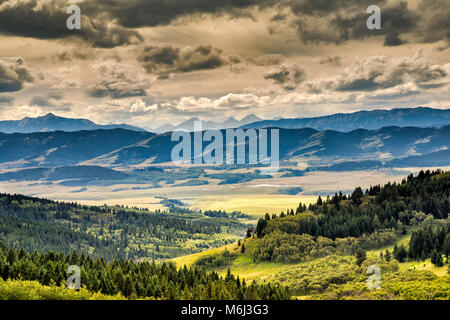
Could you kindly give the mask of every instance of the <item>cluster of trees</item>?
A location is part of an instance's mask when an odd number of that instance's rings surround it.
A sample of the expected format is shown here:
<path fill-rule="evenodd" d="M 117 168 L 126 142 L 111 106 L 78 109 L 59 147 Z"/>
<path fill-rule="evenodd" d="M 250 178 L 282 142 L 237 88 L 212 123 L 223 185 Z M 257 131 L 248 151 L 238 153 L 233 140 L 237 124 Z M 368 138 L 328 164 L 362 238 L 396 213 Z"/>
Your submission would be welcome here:
<path fill-rule="evenodd" d="M 408 257 L 415 260 L 424 260 L 428 258 L 431 258 L 432 263 L 438 266 L 443 266 L 443 260 L 442 255 L 445 255 L 448 263 L 448 257 L 450 254 L 450 221 L 446 226 L 438 227 L 434 229 L 430 226 L 426 228 L 421 228 L 412 233 L 409 246 Z"/>
<path fill-rule="evenodd" d="M 450 211 L 450 172 L 437 171 L 422 171 L 416 176 L 410 175 L 400 183 L 372 186 L 364 192 L 361 188 L 357 188 L 349 196 L 339 193 L 324 200 L 319 196 L 316 203 L 308 206 L 300 203 L 296 210 L 291 209 L 281 213 L 279 216 L 266 214 L 264 218 L 259 219 L 256 228 L 256 234 L 261 239 L 254 252 L 256 258 L 264 260 L 296 261 L 338 252 L 355 253 L 356 248 L 367 249 L 377 248 L 394 243 L 397 234 L 406 234 L 406 226 L 418 225 L 429 216 L 431 220 L 447 218 Z M 411 250 L 401 247 L 392 254 L 399 262 L 409 258 L 413 259 L 430 257 L 439 264 L 439 257 L 447 252 L 445 239 L 449 237 L 449 228 L 445 227 L 434 233 L 430 230 L 413 233 Z"/>
<path fill-rule="evenodd" d="M 254 258 L 261 260 L 271 260 L 281 262 L 291 262 L 306 261 L 314 258 L 318 258 L 334 254 L 354 254 L 358 249 L 365 248 L 375 248 L 385 246 L 391 244 L 395 241 L 396 237 L 394 232 L 390 230 L 380 230 L 368 235 L 357 238 L 351 237 L 332 239 L 320 236 L 316 237 L 308 234 L 292 234 L 277 232 L 270 233 L 258 241 L 253 251 Z"/>
<path fill-rule="evenodd" d="M 230 218 L 239 219 L 239 218 L 251 220 L 253 219 L 252 217 L 246 214 L 239 211 L 227 212 L 224 210 L 207 210 L 202 212 L 205 216 L 217 218 Z"/>
<path fill-rule="evenodd" d="M 446 262 L 448 263 L 448 257 L 450 253 L 450 222 L 448 222 L 444 225 L 435 227 L 432 226 L 422 227 L 412 232 L 411 238 L 409 243 L 409 247 L 402 244 L 399 246 L 395 243 L 392 253 L 387 249 L 384 253 L 380 251 L 380 258 L 389 262 L 393 256 L 397 261 L 402 262 L 408 259 L 413 260 L 426 260 L 427 258 L 431 258 L 431 262 L 437 266 L 440 267 L 444 265 L 443 254 L 446 258 Z"/>
<path fill-rule="evenodd" d="M 214 272 L 208 272 L 202 268 L 183 268 L 177 269 L 173 263 L 136 262 L 129 260 L 115 259 L 108 263 L 102 258 L 93 259 L 91 256 L 74 252 L 67 254 L 49 252 L 43 254 L 35 252 L 31 254 L 22 249 L 17 250 L 6 247 L 0 242 L 0 275 L 3 280 L 9 279 L 34 280 L 44 285 L 59 284 L 64 284 L 68 276 L 66 272 L 68 265 L 78 265 L 81 270 L 81 285 L 91 292 L 100 292 L 107 295 L 113 295 L 120 294 L 129 298 L 142 298 L 147 297 L 169 299 L 290 299 L 289 291 L 285 287 L 270 285 L 260 285 L 254 282 L 249 285 L 234 276 L 229 272 L 226 277 L 220 277 Z"/>
<path fill-rule="evenodd" d="M 327 291 L 319 295 L 313 297 L 318 299 L 331 300 L 347 300 L 351 299 L 362 300 L 432 300 L 449 300 L 450 288 L 449 283 L 450 279 L 450 275 L 438 276 L 428 271 L 416 271 L 414 272 L 406 271 L 400 272 L 382 272 L 381 288 L 376 290 L 370 290 L 367 288 L 366 279 L 360 279 L 349 281 L 342 285 L 330 287 Z"/>
<path fill-rule="evenodd" d="M 226 248 L 225 250 L 219 253 L 207 255 L 199 258 L 199 259 L 195 261 L 194 266 L 198 267 L 202 267 L 206 269 L 210 269 L 223 268 L 228 266 L 231 265 L 232 261 L 238 256 L 235 254 L 230 253 Z"/>
<path fill-rule="evenodd" d="M 214 246 L 219 246 L 229 242 L 213 235 L 221 234 L 223 229 L 230 233 L 243 234 L 248 226 L 230 218 L 212 219 L 199 213 L 186 214 L 166 213 L 157 213 L 151 212 L 146 209 L 131 208 L 120 206 L 90 206 L 73 203 L 59 202 L 20 195 L 0 194 L 0 240 L 9 246 L 14 247 L 20 246 L 31 252 L 36 250 L 42 252 L 51 251 L 69 253 L 74 250 L 90 252 L 95 256 L 110 260 L 117 256 L 123 259 L 128 258 L 136 259 L 141 258 L 162 259 L 195 252 Z M 191 239 L 196 240 L 193 246 Z"/>
<path fill-rule="evenodd" d="M 270 281 L 274 284 L 280 284 L 288 286 L 293 295 L 306 295 L 311 299 L 359 299 L 363 300 L 372 299 L 394 300 L 399 299 L 413 300 L 418 299 L 423 300 L 440 299 L 447 300 L 450 295 L 450 274 L 443 276 L 438 276 L 429 271 L 408 270 L 400 271 L 399 264 L 395 261 L 365 255 L 364 251 L 358 250 L 356 256 L 342 255 L 331 255 L 299 264 L 293 265 L 271 276 Z M 366 271 L 369 265 L 377 265 L 381 272 L 381 289 L 371 290 L 366 286 L 369 275 Z"/>
<path fill-rule="evenodd" d="M 282 284 L 288 286 L 293 295 L 303 295 L 314 296 L 316 294 L 328 292 L 336 288 L 340 288 L 347 283 L 362 283 L 367 290 L 366 282 L 369 275 L 365 273 L 368 266 L 374 264 L 380 267 L 382 274 L 382 282 L 386 274 L 398 271 L 398 264 L 394 262 L 388 263 L 375 258 L 366 258 L 359 267 L 355 262 L 355 257 L 347 255 L 330 255 L 325 257 L 316 259 L 299 264 L 292 265 L 275 274 L 273 274 L 270 281 L 274 284 Z"/>
<path fill-rule="evenodd" d="M 316 204 L 311 204 L 307 209 L 304 204 L 300 204 L 295 212 L 291 210 L 286 214 L 282 213 L 279 217 L 266 215 L 264 219 L 259 219 L 256 230 L 259 238 L 267 234 L 278 230 L 282 232 L 300 234 L 304 233 L 316 236 L 324 236 L 332 239 L 348 237 L 358 237 L 364 234 L 373 232 L 380 229 L 391 228 L 399 229 L 404 234 L 405 226 L 415 221 L 414 213 L 420 211 L 432 215 L 438 219 L 446 219 L 450 210 L 450 174 L 439 171 L 421 171 L 417 176 L 410 175 L 399 184 L 395 183 L 391 184 L 372 186 L 364 192 L 358 186 L 351 195 L 347 196 L 340 193 L 324 200 L 319 196 Z"/>

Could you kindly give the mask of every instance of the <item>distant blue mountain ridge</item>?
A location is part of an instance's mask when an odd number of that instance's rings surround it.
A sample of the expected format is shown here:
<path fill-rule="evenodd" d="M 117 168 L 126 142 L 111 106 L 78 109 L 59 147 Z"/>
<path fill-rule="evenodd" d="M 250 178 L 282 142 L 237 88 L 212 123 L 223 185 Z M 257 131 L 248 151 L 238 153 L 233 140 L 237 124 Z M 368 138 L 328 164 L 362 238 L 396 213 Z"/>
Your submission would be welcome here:
<path fill-rule="evenodd" d="M 147 131 L 141 128 L 125 124 L 120 124 L 100 125 L 86 119 L 80 119 L 68 118 L 57 116 L 52 113 L 45 114 L 47 115 L 34 118 L 27 117 L 21 120 L 12 120 L 0 121 L 0 132 L 7 133 L 26 133 L 39 132 L 62 131 L 70 132 L 77 131 L 86 130 L 109 129 L 119 128 L 137 131 Z"/>
<path fill-rule="evenodd" d="M 310 128 L 321 131 L 325 130 L 350 131 L 357 129 L 377 129 L 388 126 L 409 127 L 438 127 L 450 124 L 450 109 L 436 109 L 425 107 L 416 108 L 400 108 L 389 110 L 381 110 L 361 111 L 350 113 L 340 113 L 323 116 L 307 118 L 284 118 L 273 120 L 263 120 L 253 114 L 248 115 L 239 121 L 231 117 L 222 122 L 203 121 L 203 129 L 248 128 L 256 128 L 254 129 L 273 127 L 288 129 Z M 65 118 L 50 113 L 44 116 L 33 118 L 28 117 L 21 120 L 12 120 L 0 121 L 0 132 L 7 133 L 24 133 L 41 132 L 62 131 L 71 132 L 84 130 L 113 129 L 119 128 L 136 131 L 146 131 L 145 129 L 127 124 L 117 124 L 101 125 L 86 119 Z M 176 130 L 182 130 L 193 131 L 195 121 L 202 120 L 197 118 L 191 118 L 178 125 L 165 124 L 150 131 L 158 133 L 170 132 Z"/>
<path fill-rule="evenodd" d="M 406 126 L 421 127 L 438 127 L 450 124 L 450 109 L 436 109 L 425 107 L 419 107 L 415 108 L 400 108 L 389 110 L 360 111 L 352 113 L 340 113 L 324 116 L 308 118 L 299 118 L 257 121 L 242 126 L 242 128 L 262 128 L 275 127 L 289 129 L 310 128 L 322 131 L 323 130 L 349 131 L 361 128 L 371 130 L 389 126 L 408 127 Z"/>

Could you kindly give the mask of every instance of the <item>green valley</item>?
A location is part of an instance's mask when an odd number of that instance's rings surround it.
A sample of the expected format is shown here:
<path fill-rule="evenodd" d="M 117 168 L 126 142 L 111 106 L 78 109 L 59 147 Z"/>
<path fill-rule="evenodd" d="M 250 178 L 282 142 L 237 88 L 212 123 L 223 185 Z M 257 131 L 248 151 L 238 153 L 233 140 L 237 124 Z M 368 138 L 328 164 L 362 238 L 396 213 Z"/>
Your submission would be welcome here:
<path fill-rule="evenodd" d="M 449 256 L 450 252 L 450 173 L 436 170 L 408 176 L 399 183 L 372 186 L 366 190 L 357 187 L 352 193 L 321 197 L 308 205 L 301 203 L 296 207 L 280 213 L 268 213 L 257 222 L 244 213 L 207 210 L 197 211 L 184 208 L 181 201 L 163 198 L 162 203 L 170 209 L 162 211 L 116 206 L 89 206 L 15 195 L 1 194 L 0 199 L 0 276 L 0 296 L 6 299 L 20 298 L 29 299 L 312 299 L 395 299 L 450 300 Z M 69 265 L 81 266 L 82 290 L 76 293 L 65 288 L 66 270 Z M 368 269 L 379 270 L 379 288 L 372 288 L 368 284 L 373 272 Z"/>

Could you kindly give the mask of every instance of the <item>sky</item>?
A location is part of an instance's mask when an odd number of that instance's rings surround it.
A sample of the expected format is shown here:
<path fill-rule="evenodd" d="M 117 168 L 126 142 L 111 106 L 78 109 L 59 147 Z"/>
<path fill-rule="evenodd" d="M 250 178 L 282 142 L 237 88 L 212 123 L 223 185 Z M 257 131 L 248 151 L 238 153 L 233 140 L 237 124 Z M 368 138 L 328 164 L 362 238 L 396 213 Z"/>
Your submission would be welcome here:
<path fill-rule="evenodd" d="M 229 117 L 240 119 L 251 113 L 266 119 L 285 117 L 308 117 L 344 112 L 424 106 L 447 109 L 450 105 L 450 3 L 446 0 L 415 0 L 408 1 L 386 0 L 171 0 L 0 0 L 0 120 L 13 120 L 44 115 L 50 112 L 60 116 L 89 119 L 101 124 L 126 123 L 149 129 L 168 123 L 176 124 L 193 117 L 211 121 L 222 121 Z M 370 30 L 366 25 L 368 5 L 378 5 L 381 9 L 381 30 Z M 81 12 L 81 30 L 69 30 L 66 25 L 68 6 L 77 4 Z"/>

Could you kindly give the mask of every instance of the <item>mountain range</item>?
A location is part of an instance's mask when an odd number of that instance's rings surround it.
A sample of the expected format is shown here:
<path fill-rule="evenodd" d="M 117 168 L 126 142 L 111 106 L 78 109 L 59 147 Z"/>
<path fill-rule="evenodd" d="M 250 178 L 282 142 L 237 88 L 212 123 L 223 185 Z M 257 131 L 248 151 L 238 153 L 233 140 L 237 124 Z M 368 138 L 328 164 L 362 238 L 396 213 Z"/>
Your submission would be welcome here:
<path fill-rule="evenodd" d="M 46 115 L 34 118 L 27 117 L 20 120 L 12 120 L 0 121 L 0 132 L 7 133 L 26 133 L 37 132 L 60 131 L 70 132 L 84 130 L 111 129 L 119 128 L 137 131 L 145 131 L 144 129 L 126 124 L 122 124 L 100 125 L 86 119 L 76 119 L 57 116 L 51 113 L 46 114 Z"/>
<path fill-rule="evenodd" d="M 202 121 L 202 130 L 211 130 L 231 128 L 235 128 L 257 122 L 262 121 L 262 119 L 253 114 L 251 114 L 246 116 L 240 120 L 236 120 L 234 117 L 230 117 L 222 122 L 206 121 Z M 153 132 L 160 133 L 169 132 L 177 130 L 194 131 L 194 122 L 202 120 L 198 118 L 193 117 L 177 125 L 166 124 L 151 130 Z"/>
<path fill-rule="evenodd" d="M 158 163 L 171 163 L 171 152 L 178 141 L 171 141 L 171 133 L 158 134 L 120 129 L 68 132 L 44 132 L 24 134 L 17 133 L 9 134 L 0 133 L 0 164 L 3 168 L 32 167 L 54 167 L 64 165 L 95 165 L 109 167 L 127 167 L 135 165 L 148 165 Z M 348 132 L 340 132 L 332 130 L 320 131 L 308 128 L 296 129 L 280 129 L 280 159 L 284 161 L 306 161 L 311 164 L 318 165 L 328 165 L 345 160 L 376 160 L 385 162 L 393 159 L 414 156 L 421 156 L 450 148 L 450 125 L 438 128 L 398 127 L 386 127 L 374 130 L 359 129 Z M 203 142 L 203 149 L 210 142 Z"/>
<path fill-rule="evenodd" d="M 348 114 L 340 114 L 308 119 L 284 119 L 276 120 L 276 126 L 280 126 L 279 133 L 279 147 L 281 164 L 285 171 L 284 176 L 300 175 L 304 172 L 285 168 L 301 163 L 307 164 L 308 170 L 318 170 L 339 171 L 410 167 L 437 166 L 450 166 L 450 129 L 449 110 L 441 110 L 426 108 L 387 110 L 381 110 Z M 176 180 L 181 178 L 181 172 L 170 173 L 156 167 L 148 167 L 156 164 L 168 167 L 173 166 L 171 153 L 178 141 L 171 141 L 171 132 L 159 133 L 147 132 L 135 127 L 116 128 L 112 126 L 100 126 L 88 120 L 57 117 L 51 114 L 46 116 L 34 119 L 28 118 L 29 126 L 21 127 L 16 121 L 16 128 L 39 131 L 30 133 L 0 133 L 0 180 L 52 180 L 79 179 L 78 185 L 83 185 L 83 181 L 124 180 L 132 178 L 135 182 L 148 181 Z M 283 128 L 282 125 L 302 125 L 297 120 L 302 121 L 309 126 L 338 126 L 341 130 L 305 128 Z M 194 179 L 205 172 L 201 169 L 192 168 L 183 173 L 185 178 Z M 259 128 L 274 125 L 274 123 L 256 121 L 245 126 Z M 234 181 L 246 177 L 228 177 L 224 166 L 222 175 L 214 175 L 227 181 Z M 403 124 L 415 123 L 415 126 L 384 126 L 372 129 L 378 125 L 389 124 L 393 122 Z M 362 125 L 370 128 L 348 130 L 343 129 Z M 245 121 L 256 119 L 252 114 Z M 57 130 L 65 123 L 64 131 Z M 211 124 L 204 124 L 203 129 L 207 129 Z M 192 119 L 184 124 L 193 124 Z M 82 130 L 71 131 L 77 128 L 86 128 Z M 233 119 L 227 123 L 232 127 Z M 204 141 L 203 148 L 210 143 Z M 193 183 L 205 182 L 192 180 Z M 199 155 L 192 152 L 194 158 Z M 225 130 L 221 129 L 225 138 Z M 268 149 L 270 153 L 270 138 Z M 148 168 L 140 172 L 141 168 Z"/>
<path fill-rule="evenodd" d="M 450 109 L 436 109 L 424 107 L 409 108 L 385 110 L 360 111 L 352 113 L 341 113 L 318 117 L 306 118 L 285 118 L 270 120 L 264 120 L 253 114 L 248 115 L 240 120 L 231 117 L 222 122 L 208 121 L 202 121 L 202 130 L 234 128 L 252 128 L 256 129 L 274 127 L 289 129 L 311 128 L 321 131 L 325 130 L 350 131 L 361 128 L 368 129 L 377 129 L 388 126 L 395 126 L 404 127 L 408 126 L 421 127 L 437 127 L 444 126 L 450 123 Z M 22 133 L 43 132 L 62 131 L 71 132 L 83 130 L 112 129 L 118 128 L 136 131 L 147 131 L 142 128 L 126 124 L 120 124 L 100 125 L 86 119 L 77 119 L 61 117 L 50 113 L 44 116 L 33 118 L 28 117 L 21 120 L 12 120 L 0 121 L 0 132 L 7 133 Z M 159 133 L 171 132 L 177 130 L 194 131 L 194 123 L 202 119 L 193 117 L 177 125 L 165 124 L 149 131 Z"/>
<path fill-rule="evenodd" d="M 416 108 L 401 108 L 389 110 L 382 110 L 362 111 L 351 113 L 341 113 L 318 117 L 306 118 L 279 119 L 277 120 L 264 120 L 250 123 L 241 127 L 246 128 L 260 128 L 275 127 L 289 129 L 310 128 L 322 131 L 323 130 L 349 131 L 361 128 L 368 129 L 377 129 L 388 126 L 395 126 L 404 127 L 408 126 L 421 127 L 438 127 L 446 125 L 450 123 L 450 109 L 436 109 L 425 107 L 420 107 Z"/>

